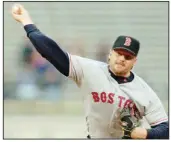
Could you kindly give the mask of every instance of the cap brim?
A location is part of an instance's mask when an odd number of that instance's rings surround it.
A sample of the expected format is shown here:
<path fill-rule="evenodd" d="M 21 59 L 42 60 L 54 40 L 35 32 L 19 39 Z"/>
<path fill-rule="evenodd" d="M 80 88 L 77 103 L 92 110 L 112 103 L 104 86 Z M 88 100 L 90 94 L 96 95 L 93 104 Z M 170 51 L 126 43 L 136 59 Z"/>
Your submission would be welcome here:
<path fill-rule="evenodd" d="M 115 47 L 114 50 L 123 50 L 132 55 L 132 56 L 136 56 L 136 54 L 132 51 L 127 48 L 123 47 Z"/>

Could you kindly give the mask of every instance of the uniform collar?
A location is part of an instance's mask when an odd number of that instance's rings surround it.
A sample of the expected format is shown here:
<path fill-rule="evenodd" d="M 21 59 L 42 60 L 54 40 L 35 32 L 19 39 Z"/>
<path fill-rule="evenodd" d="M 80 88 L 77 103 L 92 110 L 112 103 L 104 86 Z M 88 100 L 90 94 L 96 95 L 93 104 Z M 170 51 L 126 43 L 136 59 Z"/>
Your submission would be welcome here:
<path fill-rule="evenodd" d="M 113 73 L 109 68 L 110 75 L 120 84 L 131 82 L 134 78 L 134 74 L 131 72 L 130 71 L 130 76 L 128 77 L 117 76 L 114 74 Z"/>

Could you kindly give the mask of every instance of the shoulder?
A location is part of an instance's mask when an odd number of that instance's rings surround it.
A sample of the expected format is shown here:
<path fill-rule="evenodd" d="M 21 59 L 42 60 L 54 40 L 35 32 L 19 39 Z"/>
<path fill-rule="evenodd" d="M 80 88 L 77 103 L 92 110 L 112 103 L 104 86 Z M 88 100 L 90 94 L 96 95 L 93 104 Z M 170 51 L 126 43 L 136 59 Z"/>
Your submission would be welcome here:
<path fill-rule="evenodd" d="M 156 92 L 155 92 L 149 84 L 142 78 L 135 73 L 133 73 L 134 75 L 134 80 L 136 85 L 140 85 L 138 86 L 140 87 L 144 90 L 143 91 L 154 95 L 151 96 L 157 96 Z"/>
<path fill-rule="evenodd" d="M 138 75 L 134 72 L 131 72 L 134 74 L 134 78 L 135 82 L 139 82 L 139 84 L 140 84 L 144 87 L 150 87 L 143 78 Z"/>

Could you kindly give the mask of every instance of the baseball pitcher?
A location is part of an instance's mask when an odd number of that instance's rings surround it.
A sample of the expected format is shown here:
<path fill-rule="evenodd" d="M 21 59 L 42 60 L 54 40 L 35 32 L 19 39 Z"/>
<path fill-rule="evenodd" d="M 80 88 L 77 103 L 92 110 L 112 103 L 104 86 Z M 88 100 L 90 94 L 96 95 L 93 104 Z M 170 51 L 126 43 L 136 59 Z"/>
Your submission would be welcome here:
<path fill-rule="evenodd" d="M 70 54 L 60 48 L 58 44 L 39 30 L 30 17 L 28 11 L 21 5 L 19 4 L 12 7 L 12 15 L 14 19 L 22 24 L 28 37 L 38 52 L 52 64 L 64 75 L 72 79 L 77 84 L 80 89 L 86 90 L 86 93 L 82 96 L 84 101 L 85 115 L 87 126 L 87 130 L 88 134 L 87 138 L 91 139 L 96 138 L 130 139 L 169 139 L 168 117 L 161 102 L 156 94 L 146 82 L 134 72 L 132 70 L 133 66 L 135 65 L 140 47 L 140 42 L 135 38 L 128 36 L 119 36 L 115 41 L 108 56 L 108 63 L 105 63 Z"/>

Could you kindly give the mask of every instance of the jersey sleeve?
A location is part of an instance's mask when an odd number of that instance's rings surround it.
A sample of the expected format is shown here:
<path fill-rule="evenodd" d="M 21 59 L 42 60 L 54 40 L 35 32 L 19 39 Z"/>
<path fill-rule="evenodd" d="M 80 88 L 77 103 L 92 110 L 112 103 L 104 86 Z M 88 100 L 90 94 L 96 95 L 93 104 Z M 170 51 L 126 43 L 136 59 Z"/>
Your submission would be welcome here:
<path fill-rule="evenodd" d="M 148 86 L 149 90 L 149 104 L 145 113 L 145 116 L 147 120 L 150 125 L 150 126 L 154 126 L 159 124 L 163 122 L 167 122 L 168 121 L 168 117 L 164 108 L 164 107 L 161 102 L 156 93 L 149 87 Z"/>
<path fill-rule="evenodd" d="M 88 79 L 93 77 L 93 70 L 96 69 L 97 71 L 100 66 L 101 62 L 94 60 L 74 55 L 68 53 L 69 59 L 69 78 L 71 78 L 75 83 L 76 81 L 77 86 L 80 87 L 81 87 L 81 86 L 86 79 L 88 80 Z"/>

